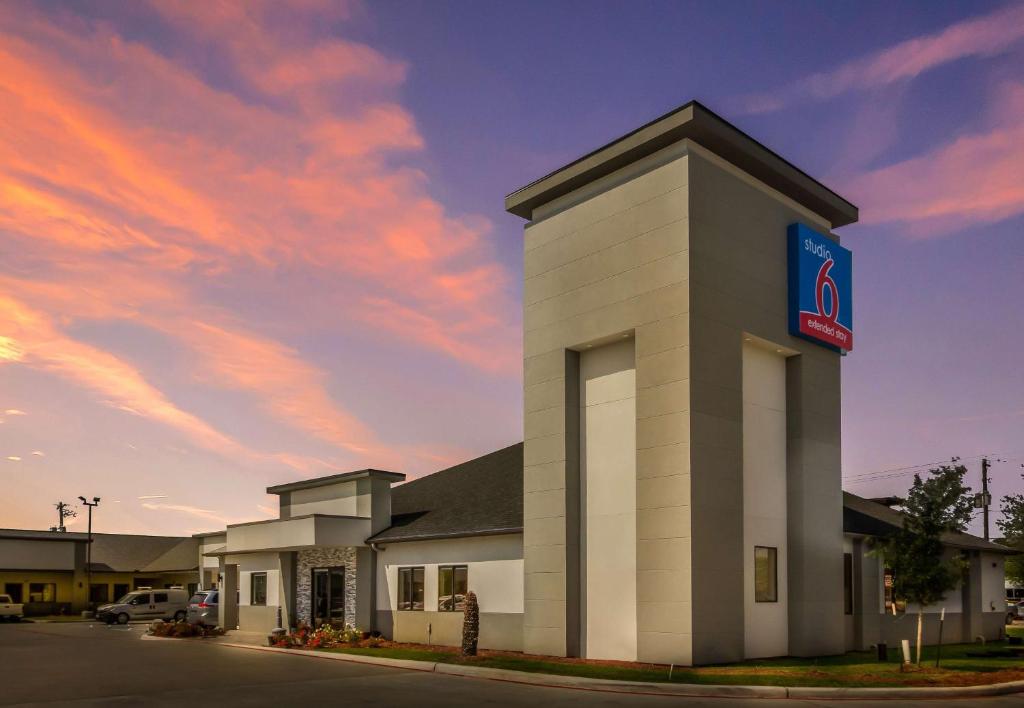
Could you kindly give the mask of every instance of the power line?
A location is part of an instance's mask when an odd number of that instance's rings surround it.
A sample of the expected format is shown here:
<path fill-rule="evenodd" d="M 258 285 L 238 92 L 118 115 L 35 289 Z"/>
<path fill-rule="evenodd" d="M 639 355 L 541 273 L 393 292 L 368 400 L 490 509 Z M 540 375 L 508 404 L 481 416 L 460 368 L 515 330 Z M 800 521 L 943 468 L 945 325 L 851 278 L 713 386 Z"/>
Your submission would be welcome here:
<path fill-rule="evenodd" d="M 888 469 L 856 474 L 842 477 L 845 479 L 854 479 L 879 475 L 888 475 L 891 473 L 901 472 L 903 474 L 908 474 L 919 469 L 932 466 L 949 464 L 952 459 L 945 459 L 945 460 Z M 958 458 L 959 461 L 977 459 L 992 455 L 988 453 L 984 453 L 975 456 Z"/>
<path fill-rule="evenodd" d="M 842 477 L 845 482 L 852 485 L 889 479 L 905 476 L 933 466 L 949 464 L 951 459 L 933 462 L 856 474 Z M 988 453 L 983 453 L 977 455 L 957 458 L 957 462 L 969 461 L 988 457 L 999 458 L 995 461 L 1004 462 L 1024 458 L 1024 453 L 1019 454 L 1007 455 Z"/>

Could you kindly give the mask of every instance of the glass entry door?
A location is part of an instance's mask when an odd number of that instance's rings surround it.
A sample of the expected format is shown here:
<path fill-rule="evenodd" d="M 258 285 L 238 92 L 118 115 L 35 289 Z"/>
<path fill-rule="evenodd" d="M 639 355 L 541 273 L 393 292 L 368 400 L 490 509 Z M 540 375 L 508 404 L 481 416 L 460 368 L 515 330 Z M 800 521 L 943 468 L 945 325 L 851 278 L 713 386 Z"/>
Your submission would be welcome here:
<path fill-rule="evenodd" d="M 316 628 L 324 624 L 330 624 L 340 627 L 344 626 L 345 620 L 345 567 L 335 567 L 333 568 L 316 568 L 312 570 L 312 626 Z"/>

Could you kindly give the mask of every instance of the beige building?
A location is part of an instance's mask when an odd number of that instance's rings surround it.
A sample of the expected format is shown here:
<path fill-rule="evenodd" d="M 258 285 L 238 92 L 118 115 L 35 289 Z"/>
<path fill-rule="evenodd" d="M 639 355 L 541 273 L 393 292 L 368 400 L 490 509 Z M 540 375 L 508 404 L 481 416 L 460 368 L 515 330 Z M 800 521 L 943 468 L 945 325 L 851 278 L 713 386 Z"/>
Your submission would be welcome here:
<path fill-rule="evenodd" d="M 524 650 L 529 613 L 523 543 L 531 521 L 524 518 L 524 444 L 520 443 L 407 483 L 368 485 L 370 499 L 346 508 L 358 494 L 360 480 L 383 473 L 364 471 L 280 485 L 283 518 L 239 525 L 200 538 L 205 565 L 217 564 L 217 574 L 204 571 L 204 584 L 221 583 L 221 626 L 268 633 L 280 622 L 284 626 L 335 624 L 379 632 L 398 641 L 459 646 L 466 592 L 476 592 L 480 608 L 480 646 L 493 649 Z M 821 589 L 838 608 L 837 653 L 885 641 L 894 646 L 915 633 L 914 609 L 894 601 L 882 562 L 868 552 L 869 538 L 892 532 L 901 525 L 900 513 L 873 501 L 844 493 L 841 512 L 842 534 L 838 555 L 842 574 L 837 583 Z M 966 534 L 948 534 L 943 540 L 949 554 L 961 554 L 970 564 L 964 583 L 937 605 L 926 608 L 925 641 L 934 642 L 940 612 L 946 611 L 944 635 L 946 642 L 999 637 L 1003 630 L 1003 559 L 1009 550 Z M 744 635 L 744 652 L 753 657 L 786 654 L 789 606 L 782 570 L 764 546 L 745 555 L 743 599 L 733 610 L 741 617 L 755 616 L 764 626 Z M 599 544 L 588 544 L 580 562 L 604 582 L 622 588 L 621 568 L 631 562 L 614 535 L 629 533 L 629 527 L 610 515 L 593 522 L 609 527 Z M 599 596 L 605 621 L 588 623 L 586 638 L 630 651 L 639 622 L 629 604 L 635 596 L 627 590 L 619 596 L 620 604 Z M 296 492 L 317 500 L 317 511 L 296 516 Z M 366 537 L 375 509 L 383 515 L 384 499 L 391 506 L 382 529 Z M 772 571 L 769 583 L 759 583 L 757 565 Z M 666 577 L 665 595 L 681 591 Z M 604 474 L 616 468 L 602 461 Z"/>
<path fill-rule="evenodd" d="M 788 230 L 798 224 L 820 233 L 827 251 L 840 241 L 833 230 L 858 220 L 858 208 L 694 101 L 507 196 L 506 209 L 524 220 L 524 532 L 525 600 L 523 647 L 527 652 L 683 664 L 725 662 L 760 656 L 837 654 L 844 649 L 843 497 L 841 488 L 840 351 L 790 334 Z M 839 306 L 833 289 L 832 321 Z"/>

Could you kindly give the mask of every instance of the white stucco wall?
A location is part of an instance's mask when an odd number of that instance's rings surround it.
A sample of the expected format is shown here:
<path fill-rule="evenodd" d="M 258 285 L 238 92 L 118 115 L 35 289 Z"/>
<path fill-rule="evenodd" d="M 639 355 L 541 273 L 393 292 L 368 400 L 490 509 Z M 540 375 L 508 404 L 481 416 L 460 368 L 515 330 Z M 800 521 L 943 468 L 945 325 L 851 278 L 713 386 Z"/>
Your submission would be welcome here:
<path fill-rule="evenodd" d="M 378 555 L 377 572 L 377 606 L 380 610 L 397 608 L 398 567 L 424 566 L 424 611 L 437 611 L 437 566 L 455 564 L 468 566 L 468 589 L 476 592 L 481 613 L 523 613 L 523 562 L 521 533 L 504 535 L 429 541 L 395 543 L 384 546 L 384 551 Z"/>
<path fill-rule="evenodd" d="M 963 609 L 962 586 L 958 585 L 955 589 L 946 592 L 944 600 L 924 608 L 924 614 L 940 614 L 945 607 L 946 613 L 961 613 Z M 884 563 L 876 557 L 875 561 L 878 565 L 879 591 L 879 607 L 882 614 L 886 614 L 884 584 Z M 916 614 L 919 606 L 915 603 L 907 603 L 905 614 Z M 960 552 L 954 549 L 946 549 L 947 558 Z M 865 562 L 871 562 L 871 556 L 865 556 Z"/>
<path fill-rule="evenodd" d="M 787 655 L 788 650 L 787 515 L 786 373 L 785 356 L 752 339 L 743 343 L 742 383 L 743 389 L 743 443 L 744 631 L 745 657 L 750 658 Z M 755 602 L 754 546 L 777 548 L 777 602 Z"/>
<path fill-rule="evenodd" d="M 990 553 L 982 553 L 981 558 L 982 582 L 982 597 L 981 608 L 983 612 L 1005 611 L 1005 595 L 1004 556 Z"/>
<path fill-rule="evenodd" d="M 251 606 L 251 576 L 253 572 L 267 572 L 267 599 L 266 606 L 278 606 L 280 597 L 280 568 L 278 555 L 271 553 L 263 554 L 243 554 L 226 557 L 226 564 L 237 563 L 239 574 L 239 606 Z"/>
<path fill-rule="evenodd" d="M 632 338 L 584 351 L 580 355 L 580 408 L 581 452 L 580 471 L 582 508 L 581 559 L 582 613 L 585 654 L 588 658 L 634 660 L 637 656 L 637 635 L 636 398 L 635 346 Z"/>
<path fill-rule="evenodd" d="M 369 507 L 370 493 L 369 480 L 352 480 L 335 484 L 293 491 L 290 496 L 289 515 L 294 517 L 312 514 L 325 514 L 370 517 Z"/>
<path fill-rule="evenodd" d="M 221 551 L 225 549 L 227 534 L 200 538 L 199 551 L 202 568 L 214 570 L 219 569 L 219 558 L 215 556 L 209 557 L 205 556 L 206 553 Z"/>

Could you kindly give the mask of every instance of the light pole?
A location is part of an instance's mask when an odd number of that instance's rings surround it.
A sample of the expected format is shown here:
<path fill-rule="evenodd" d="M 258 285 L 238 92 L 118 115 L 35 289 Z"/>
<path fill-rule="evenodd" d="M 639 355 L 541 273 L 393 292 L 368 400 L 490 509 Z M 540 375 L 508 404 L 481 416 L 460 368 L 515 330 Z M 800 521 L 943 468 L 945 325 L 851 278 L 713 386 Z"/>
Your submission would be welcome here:
<path fill-rule="evenodd" d="M 91 565 L 92 531 L 91 527 L 92 523 L 92 516 L 93 508 L 97 506 L 100 502 L 100 497 L 93 497 L 92 502 L 87 501 L 84 496 L 80 496 L 79 498 L 83 505 L 88 506 L 88 529 L 87 552 L 87 607 L 91 610 L 92 601 L 91 600 Z"/>

